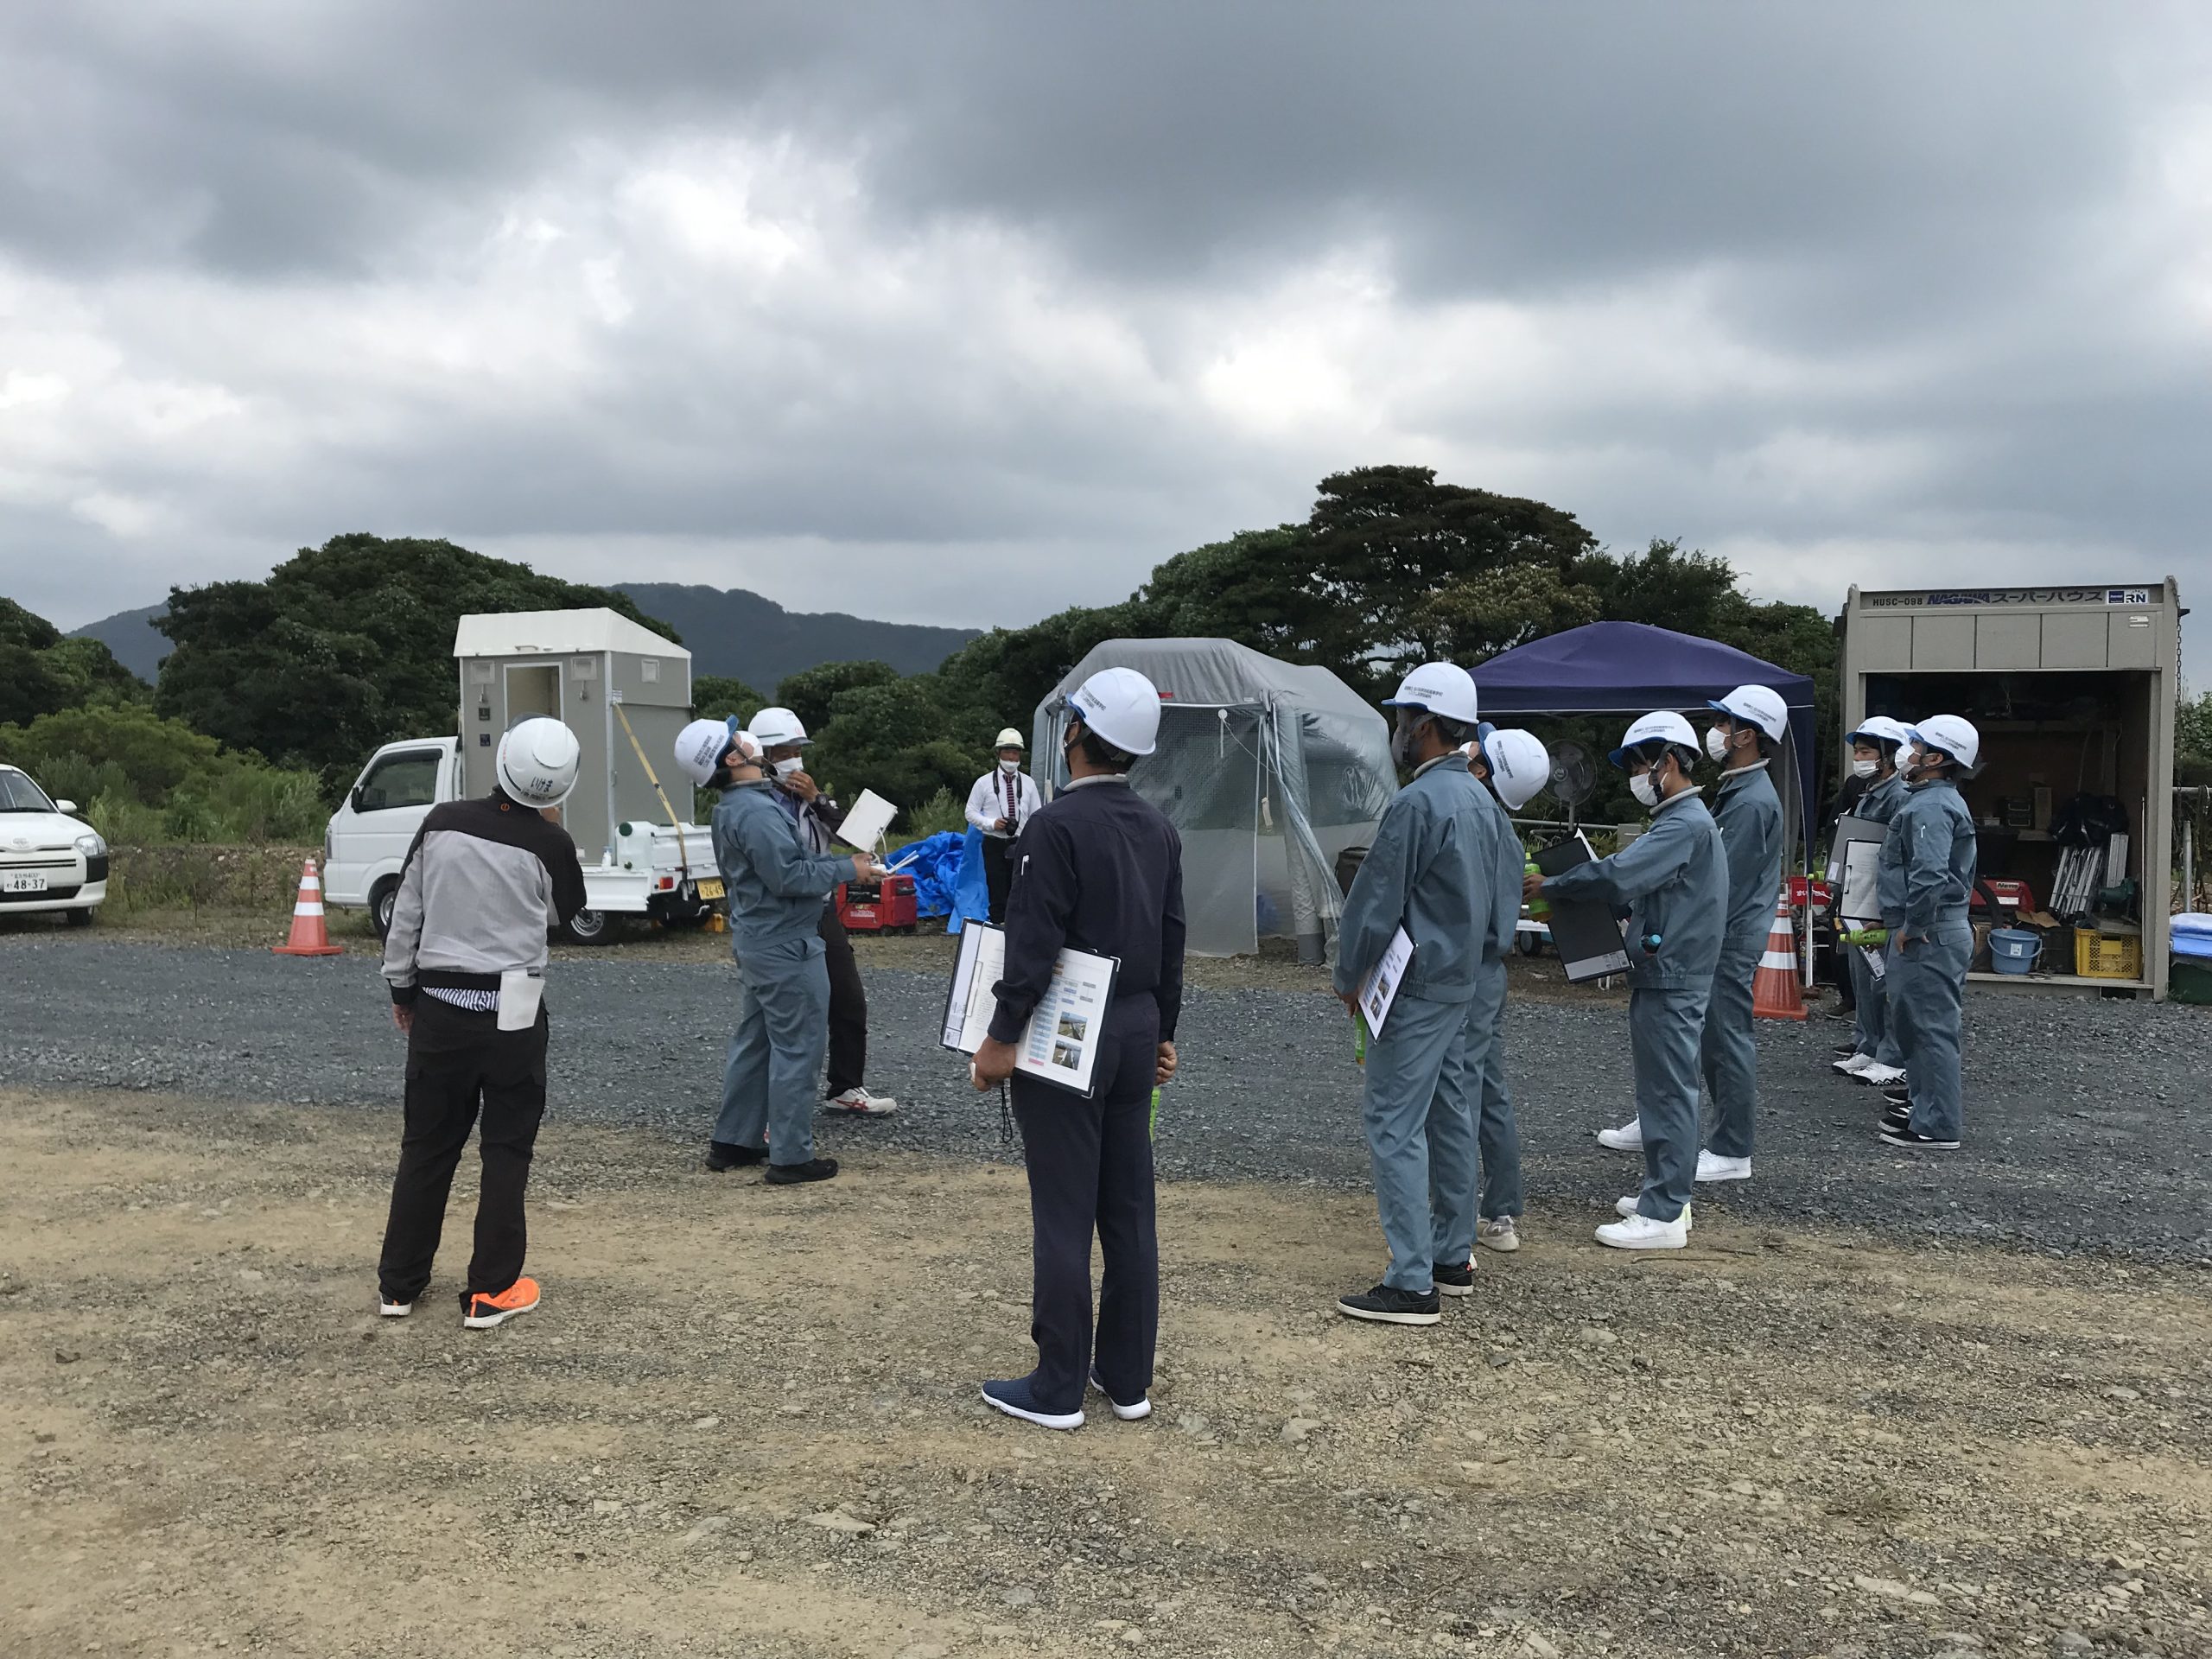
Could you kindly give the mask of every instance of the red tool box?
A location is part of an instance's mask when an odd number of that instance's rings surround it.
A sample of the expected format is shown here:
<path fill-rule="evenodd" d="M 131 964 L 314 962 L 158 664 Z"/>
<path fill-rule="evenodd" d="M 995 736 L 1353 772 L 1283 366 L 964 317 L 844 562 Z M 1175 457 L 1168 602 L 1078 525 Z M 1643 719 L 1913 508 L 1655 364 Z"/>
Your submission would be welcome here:
<path fill-rule="evenodd" d="M 2036 907 L 2031 891 L 2025 882 L 2015 879 L 1998 877 L 1984 877 L 1979 884 L 1988 888 L 2002 909 L 2024 915 L 2033 912 Z M 1984 912 L 1987 907 L 1980 891 L 1976 891 L 1971 895 L 1970 910 Z"/>
<path fill-rule="evenodd" d="M 912 877 L 894 874 L 871 883 L 850 882 L 841 884 L 836 890 L 837 912 L 843 927 L 849 931 L 900 932 L 912 934 L 918 928 L 918 899 Z"/>

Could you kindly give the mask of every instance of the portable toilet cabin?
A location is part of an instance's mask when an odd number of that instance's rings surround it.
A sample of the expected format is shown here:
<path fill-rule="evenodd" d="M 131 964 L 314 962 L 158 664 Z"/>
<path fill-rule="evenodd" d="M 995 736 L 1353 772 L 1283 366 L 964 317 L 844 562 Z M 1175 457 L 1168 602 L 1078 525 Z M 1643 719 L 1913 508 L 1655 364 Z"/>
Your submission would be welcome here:
<path fill-rule="evenodd" d="M 523 720 L 542 715 L 560 718 L 576 734 L 582 750 L 578 783 L 564 806 L 562 818 L 587 865 L 614 862 L 619 827 L 626 820 L 660 823 L 687 820 L 692 795 L 687 779 L 664 801 L 651 777 L 669 772 L 676 736 L 690 715 L 690 652 L 609 608 L 464 614 L 459 620 L 453 652 L 458 663 L 464 795 L 487 795 L 495 785 L 494 762 L 499 736 Z"/>

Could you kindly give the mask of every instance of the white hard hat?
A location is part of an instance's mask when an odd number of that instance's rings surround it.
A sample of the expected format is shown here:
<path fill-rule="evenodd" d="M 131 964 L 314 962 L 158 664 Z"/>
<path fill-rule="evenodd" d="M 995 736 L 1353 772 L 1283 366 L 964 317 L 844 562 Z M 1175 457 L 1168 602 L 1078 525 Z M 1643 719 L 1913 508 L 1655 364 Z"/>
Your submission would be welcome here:
<path fill-rule="evenodd" d="M 1651 741 L 1662 741 L 1694 753 L 1700 748 L 1694 732 L 1682 715 L 1670 711 L 1656 711 L 1640 716 L 1625 732 L 1621 747 L 1611 751 L 1611 764 L 1624 770 L 1630 765 L 1630 753 Z"/>
<path fill-rule="evenodd" d="M 1478 721 L 1476 686 L 1465 670 L 1448 662 L 1431 662 L 1418 667 L 1403 677 L 1394 697 L 1383 700 L 1384 707 L 1411 707 L 1470 726 Z"/>
<path fill-rule="evenodd" d="M 1494 789 L 1509 810 L 1518 810 L 1549 781 L 1551 761 L 1545 744 L 1526 729 L 1507 728 L 1491 731 L 1482 741 L 1481 747 Z"/>
<path fill-rule="evenodd" d="M 1909 737 L 1924 750 L 1936 750 L 1949 755 L 1963 770 L 1971 772 L 1975 769 L 1979 751 L 1979 733 L 1964 717 L 1941 714 L 1922 721 L 1907 728 Z"/>
<path fill-rule="evenodd" d="M 1724 698 L 1709 702 L 1709 708 L 1758 727 L 1771 741 L 1778 744 L 1785 740 L 1788 728 L 1787 707 L 1780 695 L 1769 687 L 1753 684 L 1738 686 Z"/>
<path fill-rule="evenodd" d="M 1880 743 L 1902 744 L 1909 741 L 1909 729 L 1899 721 L 1884 715 L 1867 717 L 1858 728 L 1847 734 L 1847 741 L 1855 742 L 1863 738 L 1870 739 Z"/>
<path fill-rule="evenodd" d="M 1160 695 L 1154 684 L 1141 672 L 1124 667 L 1110 667 L 1091 675 L 1067 699 L 1069 713 L 1113 747 L 1133 755 L 1148 755 L 1155 751 L 1160 718 Z"/>
<path fill-rule="evenodd" d="M 496 751 L 495 771 L 499 785 L 512 802 L 541 809 L 559 804 L 573 790 L 580 770 L 581 746 L 575 734 L 559 719 L 540 716 L 523 720 L 504 734 Z"/>
<path fill-rule="evenodd" d="M 1020 732 L 1009 727 L 1001 730 L 994 742 L 994 750 L 1001 750 L 1010 747 L 1020 749 L 1026 748 L 1026 744 Z"/>
<path fill-rule="evenodd" d="M 754 715 L 747 729 L 764 751 L 782 747 L 807 747 L 811 741 L 800 718 L 790 709 L 772 706 L 761 709 Z"/>
<path fill-rule="evenodd" d="M 733 730 L 726 720 L 700 719 L 689 723 L 679 732 L 674 745 L 674 760 L 678 768 L 696 787 L 705 787 L 717 769 L 722 755 L 734 746 L 747 750 L 750 758 L 758 759 L 759 745 L 743 730 Z"/>

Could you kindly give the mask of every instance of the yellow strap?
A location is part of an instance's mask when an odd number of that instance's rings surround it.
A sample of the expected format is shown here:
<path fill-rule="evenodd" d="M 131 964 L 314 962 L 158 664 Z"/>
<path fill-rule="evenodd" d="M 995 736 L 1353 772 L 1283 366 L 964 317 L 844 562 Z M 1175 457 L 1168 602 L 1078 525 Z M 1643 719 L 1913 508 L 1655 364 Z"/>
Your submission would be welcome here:
<path fill-rule="evenodd" d="M 664 808 L 668 813 L 678 841 L 680 863 L 687 879 L 690 875 L 683 821 L 676 813 L 628 720 L 622 704 L 614 701 L 611 705 Z"/>

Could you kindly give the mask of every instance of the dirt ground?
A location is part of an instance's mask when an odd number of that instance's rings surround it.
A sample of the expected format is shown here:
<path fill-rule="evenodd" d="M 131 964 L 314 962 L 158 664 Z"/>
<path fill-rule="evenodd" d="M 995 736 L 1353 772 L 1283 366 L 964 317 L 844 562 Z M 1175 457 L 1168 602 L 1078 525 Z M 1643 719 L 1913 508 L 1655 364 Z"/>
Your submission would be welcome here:
<path fill-rule="evenodd" d="M 1587 1243 L 1596 1213 L 1539 1211 L 1517 1256 L 1482 1256 L 1477 1294 L 1429 1332 L 1354 1325 L 1327 1304 L 1376 1275 L 1380 1243 L 1365 1201 L 1305 1190 L 1176 1185 L 1162 1191 L 1165 1315 L 1155 1417 L 1055 1436 L 988 1414 L 975 1384 L 1028 1366 L 1026 1207 L 1020 1170 L 863 1154 L 831 1185 L 789 1191 L 703 1173 L 646 1137 L 555 1122 L 541 1141 L 531 1255 L 544 1306 L 498 1332 L 461 1332 L 452 1300 L 465 1219 L 454 1222 L 434 1292 L 405 1322 L 374 1318 L 372 1268 L 397 1130 L 378 1114 L 309 1108 L 216 1108 L 176 1098 L 0 1096 L 0 1653 L 71 1654 L 1000 1656 L 1021 1655 L 2016 1655 L 2212 1652 L 2212 1300 L 2202 1274 L 1707 1224 L 1681 1255 L 1620 1257 Z"/>

